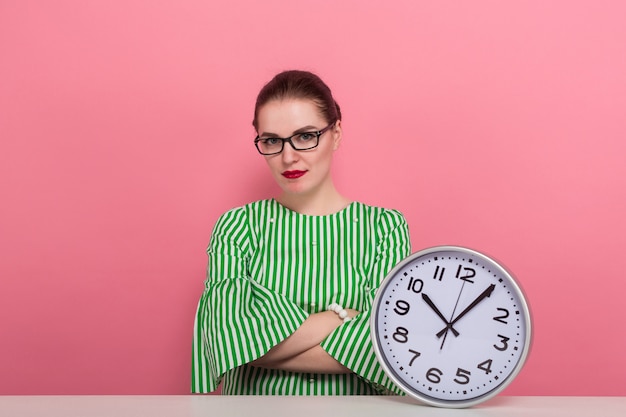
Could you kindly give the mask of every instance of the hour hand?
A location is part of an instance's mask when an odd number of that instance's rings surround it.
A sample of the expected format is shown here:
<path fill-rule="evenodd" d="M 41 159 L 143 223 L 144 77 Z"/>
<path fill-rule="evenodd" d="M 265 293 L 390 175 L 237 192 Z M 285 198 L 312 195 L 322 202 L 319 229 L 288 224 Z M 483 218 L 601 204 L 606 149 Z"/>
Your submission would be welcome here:
<path fill-rule="evenodd" d="M 423 299 L 426 303 L 438 316 L 446 325 L 446 330 L 449 329 L 451 330 L 455 337 L 456 337 L 460 334 L 452 327 L 452 324 L 447 320 L 427 294 L 423 293 L 422 292 L 422 297 Z"/>

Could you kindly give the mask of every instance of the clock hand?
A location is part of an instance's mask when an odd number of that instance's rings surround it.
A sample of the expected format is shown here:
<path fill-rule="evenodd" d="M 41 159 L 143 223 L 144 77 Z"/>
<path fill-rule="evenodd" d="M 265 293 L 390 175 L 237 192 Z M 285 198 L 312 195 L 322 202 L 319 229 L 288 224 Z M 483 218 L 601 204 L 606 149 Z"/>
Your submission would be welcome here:
<path fill-rule="evenodd" d="M 458 294 L 450 320 L 452 320 L 456 312 L 460 298 L 461 298 L 466 282 L 467 281 L 464 281 Z M 442 342 L 440 348 L 440 350 L 442 350 L 445 344 L 446 339 L 448 334 L 448 329 L 452 329 L 452 325 L 448 322 L 448 326 L 445 328 Z M 456 338 L 459 334 L 457 331 L 455 335 Z M 441 337 L 439 334 L 436 336 Z"/>
<path fill-rule="evenodd" d="M 480 295 L 453 320 L 443 329 L 438 333 L 437 332 L 437 337 L 442 337 L 447 331 L 452 326 L 465 315 L 470 311 L 484 299 L 490 296 L 495 289 L 495 285 L 491 284 L 488 288 L 483 291 Z"/>
<path fill-rule="evenodd" d="M 446 326 L 445 330 L 447 331 L 448 329 L 452 331 L 455 336 L 458 336 L 459 334 L 452 326 L 452 324 L 447 320 L 427 294 L 423 293 L 422 292 L 422 297 L 423 299 L 426 303 L 441 319 L 445 324 L 446 322 Z"/>

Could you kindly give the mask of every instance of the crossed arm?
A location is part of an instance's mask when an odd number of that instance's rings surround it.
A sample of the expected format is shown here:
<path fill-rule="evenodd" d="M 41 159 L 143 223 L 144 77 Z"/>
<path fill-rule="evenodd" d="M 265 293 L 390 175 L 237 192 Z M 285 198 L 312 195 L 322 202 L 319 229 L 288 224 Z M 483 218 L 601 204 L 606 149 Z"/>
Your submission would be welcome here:
<path fill-rule="evenodd" d="M 320 347 L 320 343 L 334 330 L 344 322 L 331 310 L 310 315 L 296 331 L 286 339 L 274 347 L 265 355 L 251 363 L 253 366 L 297 372 L 328 373 L 338 374 L 353 372 L 337 361 Z M 348 316 L 352 318 L 358 314 L 357 310 L 346 309 Z"/>

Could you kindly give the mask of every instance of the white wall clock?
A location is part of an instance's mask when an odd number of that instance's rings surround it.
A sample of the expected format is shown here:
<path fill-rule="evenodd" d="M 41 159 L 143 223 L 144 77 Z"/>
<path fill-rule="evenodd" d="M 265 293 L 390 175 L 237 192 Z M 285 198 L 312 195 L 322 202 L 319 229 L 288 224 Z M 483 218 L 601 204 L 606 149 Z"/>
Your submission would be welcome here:
<path fill-rule="evenodd" d="M 399 263 L 387 276 L 378 290 L 373 305 L 371 324 L 372 341 L 379 361 L 387 374 L 406 394 L 428 405 L 454 408 L 469 407 L 487 400 L 501 392 L 519 373 L 529 353 L 532 329 L 530 311 L 521 289 L 512 275 L 501 265 L 486 255 L 473 250 L 456 246 L 438 246 L 414 253 Z"/>

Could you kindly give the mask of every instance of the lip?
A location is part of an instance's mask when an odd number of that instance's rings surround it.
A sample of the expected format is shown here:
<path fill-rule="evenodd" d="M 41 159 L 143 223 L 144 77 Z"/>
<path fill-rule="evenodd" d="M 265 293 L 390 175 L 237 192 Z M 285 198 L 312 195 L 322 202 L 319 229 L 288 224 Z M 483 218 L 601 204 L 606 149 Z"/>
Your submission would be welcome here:
<path fill-rule="evenodd" d="M 282 174 L 285 178 L 290 179 L 296 179 L 301 177 L 306 174 L 307 171 L 294 170 L 292 171 L 286 171 L 282 172 Z"/>

